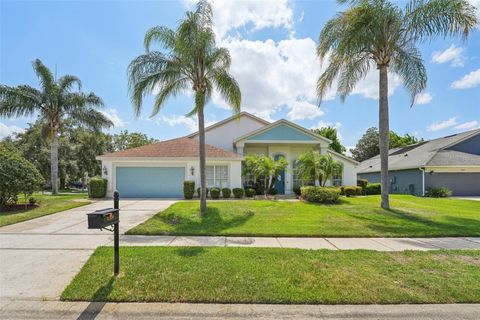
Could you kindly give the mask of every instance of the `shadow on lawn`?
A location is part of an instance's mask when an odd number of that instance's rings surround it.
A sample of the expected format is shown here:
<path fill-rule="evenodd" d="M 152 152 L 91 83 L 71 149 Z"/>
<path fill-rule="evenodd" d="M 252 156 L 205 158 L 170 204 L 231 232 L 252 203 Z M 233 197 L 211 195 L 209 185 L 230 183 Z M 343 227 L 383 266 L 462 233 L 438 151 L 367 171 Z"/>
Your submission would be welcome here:
<path fill-rule="evenodd" d="M 373 214 L 369 214 L 347 213 L 353 218 L 367 222 L 365 226 L 371 230 L 385 234 L 397 235 L 400 233 L 404 236 L 480 236 L 480 220 L 468 218 L 445 216 L 441 217 L 443 221 L 437 221 L 412 213 L 398 209 L 381 209 L 379 208 L 374 210 Z"/>
<path fill-rule="evenodd" d="M 237 214 L 225 217 L 222 217 L 218 208 L 208 207 L 205 213 L 201 217 L 199 212 L 189 217 L 179 216 L 172 212 L 165 215 L 161 215 L 159 218 L 165 223 L 173 227 L 173 230 L 168 233 L 175 234 L 186 234 L 194 231 L 198 234 L 210 235 L 217 234 L 224 230 L 237 227 L 242 225 L 255 215 L 254 211 L 250 210 L 246 210 Z"/>
<path fill-rule="evenodd" d="M 94 294 L 92 298 L 92 302 L 90 302 L 86 308 L 82 312 L 76 320 L 80 320 L 95 319 L 99 315 L 106 303 L 107 298 L 113 289 L 113 286 L 117 276 L 113 276 L 109 279 L 108 283 L 99 288 Z"/>

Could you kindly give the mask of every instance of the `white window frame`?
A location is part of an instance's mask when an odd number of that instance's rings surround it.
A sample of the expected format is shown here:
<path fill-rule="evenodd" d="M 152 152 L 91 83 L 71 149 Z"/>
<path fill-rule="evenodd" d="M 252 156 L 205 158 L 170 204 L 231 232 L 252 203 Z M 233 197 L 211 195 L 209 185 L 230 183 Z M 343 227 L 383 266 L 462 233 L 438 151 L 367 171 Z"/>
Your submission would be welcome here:
<path fill-rule="evenodd" d="M 213 185 L 208 185 L 207 183 L 207 188 L 209 188 L 216 187 L 221 189 L 224 188 L 229 188 L 230 184 L 230 173 L 229 166 L 226 164 L 212 164 L 210 165 L 206 165 L 206 169 L 208 167 L 213 167 L 213 181 Z M 221 185 L 217 186 L 217 181 L 220 180 L 225 180 L 221 178 L 217 178 L 217 167 L 224 167 L 226 168 L 226 183 L 225 185 L 219 184 Z M 208 178 L 210 177 L 206 177 L 206 181 L 212 180 Z"/>

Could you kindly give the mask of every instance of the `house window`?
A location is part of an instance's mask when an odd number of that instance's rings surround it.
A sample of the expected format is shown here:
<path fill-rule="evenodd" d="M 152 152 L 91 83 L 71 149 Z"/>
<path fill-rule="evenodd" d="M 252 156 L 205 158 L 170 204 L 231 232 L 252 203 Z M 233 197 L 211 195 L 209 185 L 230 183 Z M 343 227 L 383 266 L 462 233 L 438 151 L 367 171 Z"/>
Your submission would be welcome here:
<path fill-rule="evenodd" d="M 340 168 L 334 171 L 332 177 L 332 185 L 335 186 L 341 186 L 342 184 L 343 171 L 343 167 Z"/>
<path fill-rule="evenodd" d="M 206 183 L 208 188 L 214 187 L 221 188 L 219 189 L 224 188 L 229 186 L 228 177 L 228 166 L 224 165 L 218 165 L 216 166 L 206 166 Z"/>

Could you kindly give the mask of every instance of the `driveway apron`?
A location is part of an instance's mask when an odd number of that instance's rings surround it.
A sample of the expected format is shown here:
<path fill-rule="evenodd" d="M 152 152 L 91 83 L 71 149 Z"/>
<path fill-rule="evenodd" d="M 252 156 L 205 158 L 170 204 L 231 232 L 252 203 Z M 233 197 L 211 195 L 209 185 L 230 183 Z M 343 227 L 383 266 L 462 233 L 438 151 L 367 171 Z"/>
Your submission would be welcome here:
<path fill-rule="evenodd" d="M 113 200 L 101 200 L 89 205 L 11 225 L 0 228 L 0 300 L 57 300 L 62 291 L 92 254 L 96 247 L 112 243 L 113 235 L 110 231 L 91 230 L 87 229 L 87 218 L 86 213 L 96 210 L 113 206 Z M 120 201 L 120 230 L 122 234 L 132 227 L 146 220 L 158 212 L 164 210 L 176 200 L 129 199 Z"/>

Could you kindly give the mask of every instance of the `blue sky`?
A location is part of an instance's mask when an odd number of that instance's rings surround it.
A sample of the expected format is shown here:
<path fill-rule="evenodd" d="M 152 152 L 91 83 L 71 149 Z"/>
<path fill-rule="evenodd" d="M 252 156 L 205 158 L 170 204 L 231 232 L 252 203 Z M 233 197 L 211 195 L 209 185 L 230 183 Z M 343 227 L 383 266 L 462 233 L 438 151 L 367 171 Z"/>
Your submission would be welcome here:
<path fill-rule="evenodd" d="M 104 99 L 105 113 L 113 119 L 117 126 L 110 132 L 117 132 L 124 129 L 142 132 L 161 140 L 188 134 L 196 129 L 196 119 L 183 117 L 192 108 L 193 100 L 190 93 L 169 101 L 157 116 L 150 118 L 152 99 L 146 99 L 141 118 L 135 118 L 128 94 L 126 69 L 130 61 L 143 52 L 143 37 L 146 30 L 152 26 L 163 25 L 173 28 L 192 4 L 191 0 L 177 1 L 2 1 L 0 5 L 0 83 L 10 85 L 28 84 L 36 87 L 38 83 L 30 63 L 38 57 L 60 76 L 66 74 L 76 75 L 83 81 L 83 91 L 93 91 Z M 367 127 L 376 126 L 378 121 L 377 80 L 375 73 L 370 74 L 358 86 L 345 103 L 341 103 L 332 89 L 327 100 L 318 109 L 315 94 L 315 84 L 322 67 L 314 54 L 319 32 L 327 20 L 344 8 L 333 1 L 218 1 L 214 3 L 215 29 L 219 45 L 227 47 L 232 55 L 232 72 L 242 87 L 242 110 L 251 112 L 269 120 L 285 118 L 309 128 L 327 125 L 338 126 L 344 146 L 354 146 Z M 428 73 L 428 88 L 418 99 L 416 104 L 410 109 L 409 97 L 395 76 L 391 76 L 390 116 L 392 129 L 401 134 L 409 133 L 428 139 L 480 127 L 480 27 L 464 43 L 459 39 L 439 39 L 420 46 Z M 206 110 L 208 124 L 232 115 L 221 99 L 215 94 Z M 0 119 L 0 137 L 23 128 L 35 119 Z M 479 8 L 480 0 L 471 0 Z"/>

